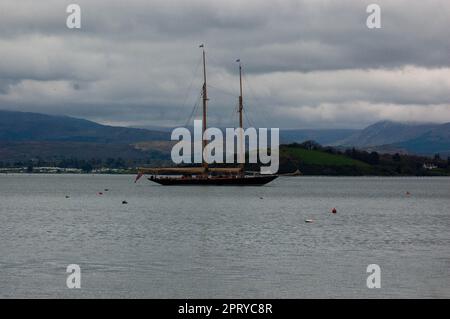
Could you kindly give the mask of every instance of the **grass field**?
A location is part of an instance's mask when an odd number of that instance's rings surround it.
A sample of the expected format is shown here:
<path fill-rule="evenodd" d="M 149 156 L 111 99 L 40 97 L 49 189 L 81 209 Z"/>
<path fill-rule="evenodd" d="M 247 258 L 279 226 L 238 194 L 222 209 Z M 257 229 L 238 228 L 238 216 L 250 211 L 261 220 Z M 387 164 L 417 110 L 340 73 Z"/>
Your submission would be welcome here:
<path fill-rule="evenodd" d="M 309 150 L 301 148 L 293 147 L 280 147 L 280 156 L 293 158 L 301 160 L 305 164 L 312 165 L 335 166 L 355 166 L 363 168 L 371 167 L 366 163 L 362 162 L 348 157 L 344 155 L 340 155 L 332 154 L 322 151 L 316 150 Z"/>

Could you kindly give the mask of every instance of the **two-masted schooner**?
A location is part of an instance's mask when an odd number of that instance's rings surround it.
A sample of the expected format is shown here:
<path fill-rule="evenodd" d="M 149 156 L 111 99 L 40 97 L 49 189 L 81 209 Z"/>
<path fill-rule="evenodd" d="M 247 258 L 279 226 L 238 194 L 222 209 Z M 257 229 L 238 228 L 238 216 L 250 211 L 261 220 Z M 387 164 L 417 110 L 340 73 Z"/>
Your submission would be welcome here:
<path fill-rule="evenodd" d="M 137 180 L 143 175 L 152 175 L 147 179 L 162 185 L 228 185 L 243 186 L 247 185 L 256 186 L 265 185 L 279 176 L 277 175 L 264 175 L 260 174 L 246 175 L 244 168 L 244 164 L 240 163 L 237 167 L 209 167 L 202 155 L 202 167 L 177 167 L 155 168 L 139 168 Z M 206 58 L 204 45 L 201 45 L 202 50 L 203 72 L 203 76 L 202 99 L 203 103 L 202 138 L 202 153 L 208 141 L 204 138 L 204 133 L 207 128 L 207 103 L 208 101 L 207 88 Z M 243 129 L 243 98 L 242 75 L 242 65 L 238 59 L 239 65 L 240 93 L 239 98 L 239 127 Z M 240 147 L 244 147 L 244 142 L 242 137 Z"/>

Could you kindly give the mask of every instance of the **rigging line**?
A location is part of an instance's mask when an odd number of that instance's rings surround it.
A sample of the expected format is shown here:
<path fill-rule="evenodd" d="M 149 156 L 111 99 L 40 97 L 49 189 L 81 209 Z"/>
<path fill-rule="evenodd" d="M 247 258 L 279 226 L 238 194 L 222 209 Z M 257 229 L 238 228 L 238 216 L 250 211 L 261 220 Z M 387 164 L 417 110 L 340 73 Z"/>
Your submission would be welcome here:
<path fill-rule="evenodd" d="M 198 60 L 197 64 L 192 75 L 190 84 L 189 84 L 188 88 L 185 93 L 183 100 L 182 107 L 183 109 L 186 105 L 186 104 L 188 97 L 190 91 L 191 91 L 193 84 L 195 80 L 195 76 L 198 70 L 202 60 L 201 56 Z"/>
<path fill-rule="evenodd" d="M 236 105 L 232 108 L 231 117 L 231 125 L 232 123 L 231 127 L 235 127 L 235 123 L 238 122 L 238 111 L 239 107 L 238 104 L 234 104 Z"/>
<path fill-rule="evenodd" d="M 237 104 L 232 108 L 231 109 L 231 117 L 230 115 L 231 123 L 229 124 L 232 124 L 238 121 L 239 117 L 238 116 L 239 105 Z M 212 85 L 208 85 L 209 88 L 215 89 L 222 93 L 226 95 L 232 96 L 233 98 L 237 98 L 238 94 L 234 93 L 232 93 L 229 91 L 216 87 Z M 233 124 L 232 126 L 234 126 Z"/>
<path fill-rule="evenodd" d="M 202 95 L 201 93 L 198 97 L 191 116 L 190 122 L 189 125 L 192 121 L 193 124 L 193 121 L 196 117 L 198 114 L 200 107 L 200 102 L 202 99 Z"/>
<path fill-rule="evenodd" d="M 264 116 L 260 116 L 263 114 L 259 114 L 258 116 L 253 116 L 253 114 L 252 113 L 255 107 L 252 105 L 253 106 L 249 108 L 247 104 L 247 112 L 244 112 L 246 116 L 255 128 L 257 127 L 261 128 L 262 127 L 267 127 L 267 124 L 268 122 Z M 256 123 L 259 123 L 257 126 Z"/>
<path fill-rule="evenodd" d="M 201 93 L 197 98 L 196 103 L 195 101 L 194 107 L 193 107 L 189 117 L 186 122 L 184 126 L 186 127 L 188 126 L 195 115 L 198 109 L 199 103 L 202 96 Z"/>
<path fill-rule="evenodd" d="M 245 103 L 243 110 L 244 116 L 244 117 L 247 121 L 248 125 L 256 128 L 255 123 L 253 120 L 253 116 L 250 116 L 250 115 L 252 112 L 253 108 L 253 104 L 249 103 Z"/>
<path fill-rule="evenodd" d="M 221 125 L 223 128 L 224 129 L 227 127 L 234 127 L 235 119 L 234 120 L 235 107 L 230 108 L 226 107 L 227 108 L 223 111 L 222 116 L 219 116 L 221 120 Z M 230 111 L 231 108 L 231 113 Z"/>
<path fill-rule="evenodd" d="M 252 100 L 256 101 L 257 104 L 261 104 L 259 100 L 257 99 L 255 94 L 253 90 L 245 73 L 244 72 L 243 76 L 245 80 L 245 84 L 244 85 L 249 89 L 250 97 Z M 253 109 L 253 105 L 252 103 L 249 103 L 246 105 L 251 107 L 247 109 Z"/>
<path fill-rule="evenodd" d="M 251 93 L 254 100 L 259 103 L 260 102 L 259 100 L 254 93 L 252 86 L 250 84 L 250 80 L 249 82 L 247 75 L 245 74 L 247 73 L 243 71 L 242 74 L 242 76 L 245 80 L 244 85 L 245 85 L 249 88 L 250 92 Z"/>
<path fill-rule="evenodd" d="M 247 113 L 244 109 L 244 116 L 247 121 L 249 125 L 249 127 L 254 127 L 256 130 L 257 128 L 254 123 L 252 119 L 251 121 L 248 113 L 248 111 Z"/>
<path fill-rule="evenodd" d="M 194 106 L 193 110 L 191 114 L 191 115 L 187 121 L 185 125 L 185 127 L 189 126 L 194 118 L 195 118 L 195 114 L 196 114 L 198 110 L 199 102 L 197 102 Z"/>
<path fill-rule="evenodd" d="M 260 100 L 257 98 L 251 85 L 250 86 L 250 81 L 248 81 L 248 79 L 246 75 L 247 74 L 243 72 L 243 76 L 245 80 L 245 84 L 247 88 L 248 87 L 253 100 L 257 102 L 257 103 L 262 106 L 259 108 L 258 109 L 259 118 L 261 119 L 261 115 L 262 115 L 262 119 L 265 124 L 267 125 L 269 122 L 268 120 L 270 117 L 264 107 L 261 107 L 265 104 L 262 104 Z"/>
<path fill-rule="evenodd" d="M 227 108 L 228 112 L 225 111 L 223 114 L 224 114 L 223 119 L 226 120 L 226 127 L 231 127 L 229 128 L 235 127 L 236 123 L 238 123 L 238 115 L 237 117 L 238 112 L 238 108 L 235 104 L 233 107 Z M 230 109 L 231 111 L 231 112 L 229 111 Z M 228 113 L 229 112 L 231 113 Z"/>

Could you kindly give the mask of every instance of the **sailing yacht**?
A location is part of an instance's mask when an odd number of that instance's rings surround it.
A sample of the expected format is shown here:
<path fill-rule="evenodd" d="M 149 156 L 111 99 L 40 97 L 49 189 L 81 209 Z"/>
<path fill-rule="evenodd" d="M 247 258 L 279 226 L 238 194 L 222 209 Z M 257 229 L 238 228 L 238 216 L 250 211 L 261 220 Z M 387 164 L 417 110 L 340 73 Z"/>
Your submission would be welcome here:
<path fill-rule="evenodd" d="M 210 185 L 259 186 L 264 185 L 276 179 L 279 175 L 266 175 L 258 174 L 246 175 L 244 168 L 244 163 L 240 163 L 237 167 L 226 167 L 222 168 L 218 167 L 209 167 L 202 155 L 202 167 L 177 167 L 155 168 L 139 168 L 138 173 L 137 180 L 144 175 L 150 175 L 149 180 L 162 185 Z M 203 81 L 202 93 L 203 109 L 202 136 L 207 128 L 207 106 L 208 100 L 207 89 L 206 58 L 204 45 L 201 45 L 202 50 L 203 72 Z M 239 127 L 243 129 L 243 99 L 242 76 L 242 65 L 238 59 L 239 65 L 240 91 L 239 102 Z M 202 153 L 208 141 L 202 137 Z M 243 151 L 244 140 L 241 136 L 241 146 Z"/>

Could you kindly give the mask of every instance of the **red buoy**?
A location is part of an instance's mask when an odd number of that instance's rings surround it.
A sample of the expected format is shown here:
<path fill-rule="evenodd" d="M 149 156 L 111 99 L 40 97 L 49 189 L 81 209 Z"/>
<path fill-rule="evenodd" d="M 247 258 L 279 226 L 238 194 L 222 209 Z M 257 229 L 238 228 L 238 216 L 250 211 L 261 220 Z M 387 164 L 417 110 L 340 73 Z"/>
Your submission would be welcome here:
<path fill-rule="evenodd" d="M 336 208 L 333 208 L 331 212 L 334 214 L 338 213 L 337 212 Z"/>

